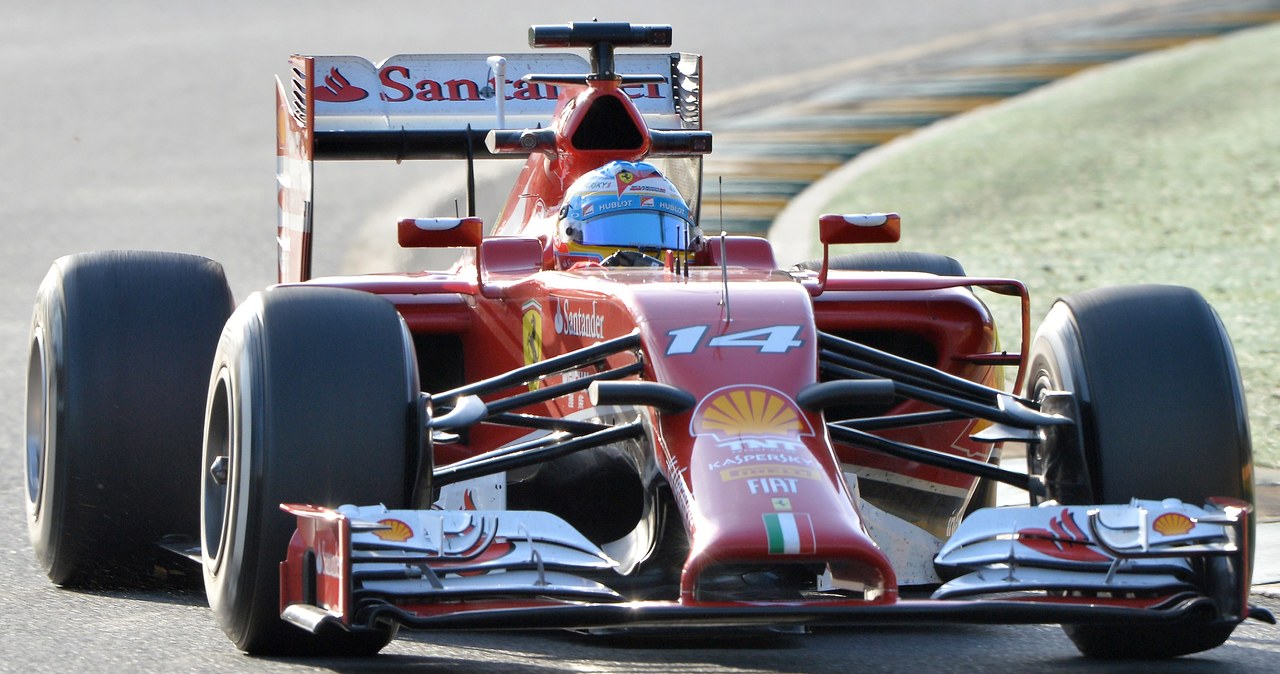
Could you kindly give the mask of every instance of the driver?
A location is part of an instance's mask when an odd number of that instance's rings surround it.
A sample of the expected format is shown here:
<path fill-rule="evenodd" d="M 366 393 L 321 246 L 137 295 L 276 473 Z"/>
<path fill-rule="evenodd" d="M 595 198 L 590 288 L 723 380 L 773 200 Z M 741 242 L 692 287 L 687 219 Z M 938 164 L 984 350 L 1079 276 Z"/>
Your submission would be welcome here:
<path fill-rule="evenodd" d="M 559 268 L 565 269 L 581 262 L 595 262 L 608 266 L 660 266 L 664 264 L 655 257 L 668 250 L 683 254 L 693 250 L 700 242 L 701 232 L 692 222 L 689 207 L 674 186 L 653 165 L 643 162 L 613 161 L 580 177 L 568 189 L 558 223 L 554 250 Z"/>

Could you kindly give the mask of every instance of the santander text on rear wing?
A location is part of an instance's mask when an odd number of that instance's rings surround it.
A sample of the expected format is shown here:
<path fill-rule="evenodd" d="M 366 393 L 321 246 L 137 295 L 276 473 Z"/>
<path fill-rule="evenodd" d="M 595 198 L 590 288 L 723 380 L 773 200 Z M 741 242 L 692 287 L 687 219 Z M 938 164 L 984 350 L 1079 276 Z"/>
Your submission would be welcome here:
<path fill-rule="evenodd" d="M 301 281 L 309 277 L 313 160 L 382 160 L 522 157 L 518 155 L 490 153 L 484 141 L 490 130 L 547 127 L 556 111 L 560 86 L 524 79 L 529 75 L 587 75 L 590 65 L 577 54 L 540 52 L 502 55 L 468 54 L 395 55 L 377 64 L 356 56 L 292 56 L 290 86 L 277 79 L 277 138 L 279 210 L 280 281 Z M 622 54 L 615 56 L 616 71 L 624 75 L 659 75 L 664 80 L 623 86 L 650 129 L 701 129 L 701 57 L 695 54 L 665 53 L 661 54 Z"/>
<path fill-rule="evenodd" d="M 354 56 L 294 56 L 291 60 L 293 76 L 290 88 L 278 82 L 279 129 L 282 134 L 296 131 L 302 135 L 294 145 L 281 142 L 282 155 L 307 160 L 338 159 L 422 159 L 466 157 L 468 141 L 477 156 L 488 156 L 483 140 L 489 129 L 523 129 L 547 126 L 556 108 L 560 86 L 524 80 L 527 75 L 588 74 L 588 61 L 573 53 L 535 53 L 492 56 L 475 54 L 398 55 L 377 64 Z M 626 54 L 615 57 L 620 74 L 661 75 L 666 81 L 623 86 L 651 129 L 701 129 L 699 75 L 702 57 L 692 54 Z"/>

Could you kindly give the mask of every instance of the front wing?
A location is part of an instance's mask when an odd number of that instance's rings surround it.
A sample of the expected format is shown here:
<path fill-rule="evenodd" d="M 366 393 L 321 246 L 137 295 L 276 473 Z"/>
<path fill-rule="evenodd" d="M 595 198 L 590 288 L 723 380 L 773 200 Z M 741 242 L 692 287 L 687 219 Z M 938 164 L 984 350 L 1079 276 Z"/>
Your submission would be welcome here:
<path fill-rule="evenodd" d="M 281 507 L 298 518 L 298 528 L 281 569 L 281 610 L 284 620 L 316 633 L 337 628 L 356 632 L 390 622 L 414 629 L 590 629 L 670 626 L 719 627 L 880 624 L 931 622 L 1027 624 L 1044 623 L 1235 623 L 1251 617 L 1274 623 L 1271 614 L 1248 606 L 1250 506 L 1242 501 L 1218 499 L 1200 508 L 1171 499 L 1109 506 L 1060 506 L 982 509 L 965 520 L 933 561 L 961 573 L 926 598 L 861 600 L 835 596 L 805 601 L 629 601 L 606 585 L 614 562 L 566 522 L 548 513 L 525 511 L 388 510 L 380 506 L 325 508 L 286 504 Z"/>

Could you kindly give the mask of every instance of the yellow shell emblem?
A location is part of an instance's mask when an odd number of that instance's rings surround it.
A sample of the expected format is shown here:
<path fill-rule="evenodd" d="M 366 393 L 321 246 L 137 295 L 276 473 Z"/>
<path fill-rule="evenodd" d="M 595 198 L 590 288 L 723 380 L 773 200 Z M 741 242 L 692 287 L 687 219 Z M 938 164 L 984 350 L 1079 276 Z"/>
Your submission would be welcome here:
<path fill-rule="evenodd" d="M 795 403 L 781 392 L 763 387 L 740 386 L 721 389 L 704 398 L 695 411 L 692 430 L 695 435 L 713 435 L 720 439 L 744 436 L 794 438 L 800 435 L 812 435 L 812 430 Z"/>
<path fill-rule="evenodd" d="M 413 534 L 412 530 L 407 524 L 402 521 L 394 519 L 383 519 L 377 523 L 389 528 L 373 531 L 374 535 L 383 540 L 399 542 L 407 541 Z"/>
<path fill-rule="evenodd" d="M 1183 514 L 1179 513 L 1167 513 L 1156 518 L 1152 525 L 1153 530 L 1163 535 L 1180 535 L 1190 532 L 1194 527 L 1194 523 L 1190 518 Z"/>

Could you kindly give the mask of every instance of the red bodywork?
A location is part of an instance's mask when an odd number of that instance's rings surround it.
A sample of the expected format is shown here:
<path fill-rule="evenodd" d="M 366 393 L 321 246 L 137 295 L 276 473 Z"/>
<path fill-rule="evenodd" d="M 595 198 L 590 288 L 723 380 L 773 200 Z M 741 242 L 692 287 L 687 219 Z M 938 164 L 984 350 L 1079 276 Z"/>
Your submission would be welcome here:
<path fill-rule="evenodd" d="M 572 181 L 612 159 L 637 160 L 650 154 L 652 137 L 626 90 L 616 82 L 600 79 L 587 86 L 563 85 L 550 127 L 555 147 L 532 152 L 488 238 L 476 246 L 464 230 L 421 239 L 438 246 L 474 246 L 473 252 L 448 271 L 310 279 L 310 166 L 314 150 L 315 97 L 280 98 L 280 174 L 293 177 L 292 186 L 281 186 L 280 281 L 352 288 L 381 295 L 396 305 L 415 337 L 454 336 L 462 346 L 462 379 L 469 383 L 609 339 L 638 333 L 640 350 L 611 356 L 609 366 L 643 363 L 641 379 L 668 384 L 692 394 L 698 404 L 691 410 L 671 414 L 640 407 L 654 464 L 667 484 L 689 537 L 689 553 L 680 575 L 679 603 L 698 605 L 700 576 L 719 565 L 794 564 L 828 568 L 837 587 L 861 589 L 860 605 L 890 604 L 899 600 L 894 568 L 863 524 L 845 475 L 858 474 L 864 499 L 897 492 L 912 496 L 876 505 L 943 537 L 966 506 L 976 478 L 831 442 L 822 414 L 804 410 L 795 402 L 799 392 L 818 381 L 818 331 L 883 343 L 944 372 L 993 387 L 1001 384 L 1001 365 L 1018 364 L 1018 355 L 1000 354 L 992 317 L 970 288 L 981 285 L 1021 296 L 1026 337 L 1026 292 L 1018 282 L 1000 279 L 950 278 L 914 273 L 842 272 L 795 274 L 779 270 L 767 241 L 751 237 L 711 238 L 684 269 L 668 258 L 664 268 L 628 269 L 583 265 L 560 271 L 554 258 L 556 216 Z M 977 422 L 966 419 L 885 432 L 884 437 L 981 461 L 988 460 L 993 446 L 969 440 Z M 573 137 L 593 108 L 606 100 L 623 110 L 643 140 L 628 148 L 576 148 Z M 290 510 L 322 524 L 299 531 L 283 572 L 282 605 L 304 599 L 298 554 L 319 544 L 338 547 L 342 532 L 323 526 L 328 514 Z M 461 443 L 436 447 L 435 464 L 444 465 L 508 444 L 524 432 L 507 426 L 478 424 Z M 592 405 L 585 392 L 574 392 L 527 411 L 549 417 L 581 416 Z M 320 605 L 344 616 L 349 600 L 336 576 L 320 571 Z M 315 82 L 312 58 L 295 58 L 300 82 Z M 924 404 L 906 401 L 885 414 L 926 411 Z M 341 569 L 344 562 L 338 549 L 324 568 Z M 431 355 L 418 353 L 425 374 Z"/>

